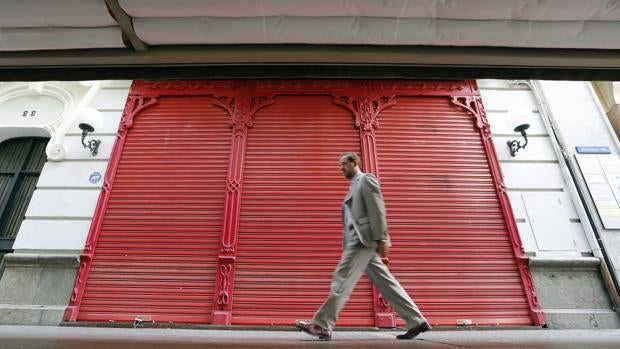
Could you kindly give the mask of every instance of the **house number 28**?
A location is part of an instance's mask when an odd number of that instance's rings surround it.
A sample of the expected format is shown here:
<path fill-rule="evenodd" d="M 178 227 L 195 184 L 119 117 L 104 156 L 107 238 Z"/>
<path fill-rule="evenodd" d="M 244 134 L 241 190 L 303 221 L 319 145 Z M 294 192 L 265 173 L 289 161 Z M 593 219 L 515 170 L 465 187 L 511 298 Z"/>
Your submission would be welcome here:
<path fill-rule="evenodd" d="M 22 114 L 22 117 L 32 117 L 36 116 L 36 110 L 24 110 Z"/>

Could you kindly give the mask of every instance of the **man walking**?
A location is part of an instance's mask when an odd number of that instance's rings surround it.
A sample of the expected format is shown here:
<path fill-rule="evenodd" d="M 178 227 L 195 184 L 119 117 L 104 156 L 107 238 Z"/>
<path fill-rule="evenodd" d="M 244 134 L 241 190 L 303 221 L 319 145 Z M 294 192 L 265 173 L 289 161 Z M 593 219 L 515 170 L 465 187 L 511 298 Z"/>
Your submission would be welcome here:
<path fill-rule="evenodd" d="M 372 174 L 364 174 L 360 168 L 361 162 L 356 153 L 344 153 L 340 159 L 340 167 L 345 177 L 351 181 L 348 193 L 342 206 L 342 214 L 344 227 L 343 250 L 341 259 L 333 275 L 331 286 L 330 295 L 315 314 L 312 321 L 296 320 L 296 328 L 324 340 L 330 340 L 332 331 L 339 313 L 344 307 L 363 271 L 365 271 L 374 285 L 406 323 L 409 331 L 396 337 L 399 339 L 412 339 L 418 335 L 431 329 L 429 324 L 406 292 L 390 272 L 380 257 L 387 257 L 390 245 L 384 203 L 378 182 Z"/>

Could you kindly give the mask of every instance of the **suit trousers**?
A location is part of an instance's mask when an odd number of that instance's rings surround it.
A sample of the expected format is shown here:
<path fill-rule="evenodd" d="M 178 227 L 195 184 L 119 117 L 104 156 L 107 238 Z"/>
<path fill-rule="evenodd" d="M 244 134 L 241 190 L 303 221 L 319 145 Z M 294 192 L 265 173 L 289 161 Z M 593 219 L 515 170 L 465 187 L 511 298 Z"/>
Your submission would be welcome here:
<path fill-rule="evenodd" d="M 339 312 L 343 309 L 363 271 L 367 273 L 371 281 L 382 295 L 406 323 L 408 329 L 412 328 L 427 321 L 418 308 L 403 288 L 390 272 L 376 252 L 376 248 L 363 246 L 359 241 L 348 241 L 343 250 L 341 259 L 334 273 L 332 280 L 330 294 L 328 298 L 314 315 L 313 322 L 321 327 L 333 331 Z"/>

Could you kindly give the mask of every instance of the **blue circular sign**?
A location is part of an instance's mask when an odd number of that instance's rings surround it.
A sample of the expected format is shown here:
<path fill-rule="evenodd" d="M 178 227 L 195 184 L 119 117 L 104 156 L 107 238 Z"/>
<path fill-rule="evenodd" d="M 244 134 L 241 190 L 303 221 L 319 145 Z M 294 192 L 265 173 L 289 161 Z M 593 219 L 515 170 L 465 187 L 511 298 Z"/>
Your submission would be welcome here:
<path fill-rule="evenodd" d="M 97 183 L 101 180 L 102 176 L 103 175 L 99 172 L 94 172 L 90 174 L 89 179 L 90 183 L 96 184 Z"/>

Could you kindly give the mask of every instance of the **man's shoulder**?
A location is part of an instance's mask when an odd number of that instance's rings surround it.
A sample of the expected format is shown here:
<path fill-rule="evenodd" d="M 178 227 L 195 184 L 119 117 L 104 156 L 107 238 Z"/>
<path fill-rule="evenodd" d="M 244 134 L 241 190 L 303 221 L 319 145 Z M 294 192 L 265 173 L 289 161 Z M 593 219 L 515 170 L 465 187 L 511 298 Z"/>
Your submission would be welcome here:
<path fill-rule="evenodd" d="M 378 181 L 374 174 L 370 173 L 363 173 L 360 177 L 360 182 L 365 183 L 369 183 L 373 185 L 377 185 L 378 183 Z"/>

